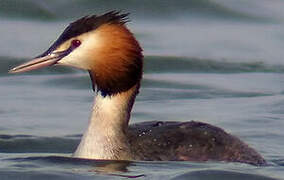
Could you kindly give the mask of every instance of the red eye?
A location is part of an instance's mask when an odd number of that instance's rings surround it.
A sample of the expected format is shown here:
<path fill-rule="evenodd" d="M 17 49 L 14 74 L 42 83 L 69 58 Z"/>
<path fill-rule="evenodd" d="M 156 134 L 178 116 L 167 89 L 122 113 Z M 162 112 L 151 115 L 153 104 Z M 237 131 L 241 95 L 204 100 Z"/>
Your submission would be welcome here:
<path fill-rule="evenodd" d="M 81 45 L 81 41 L 76 39 L 74 40 L 72 40 L 71 45 L 72 43 L 72 47 L 76 48 L 80 46 Z"/>

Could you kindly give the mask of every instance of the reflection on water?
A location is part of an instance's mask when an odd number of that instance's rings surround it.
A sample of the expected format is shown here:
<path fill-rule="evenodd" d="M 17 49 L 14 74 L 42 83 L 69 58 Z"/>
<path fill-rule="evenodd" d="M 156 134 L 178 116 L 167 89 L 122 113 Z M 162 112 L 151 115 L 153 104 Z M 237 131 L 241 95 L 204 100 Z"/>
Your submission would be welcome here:
<path fill-rule="evenodd" d="M 34 156 L 36 157 L 14 158 L 9 158 L 3 159 L 4 161 L 15 162 L 17 163 L 16 167 L 30 167 L 32 166 L 36 167 L 39 162 L 42 164 L 49 165 L 54 166 L 52 165 L 58 166 L 63 165 L 71 167 L 70 171 L 84 172 L 86 171 L 92 174 L 94 172 L 101 175 L 115 176 L 119 177 L 132 178 L 137 178 L 145 176 L 144 174 L 139 174 L 135 175 L 134 173 L 129 171 L 128 168 L 130 166 L 134 163 L 130 161 L 124 161 L 102 160 L 95 160 L 81 159 L 68 157 L 58 156 Z M 82 170 L 82 167 L 86 167 L 84 168 Z"/>

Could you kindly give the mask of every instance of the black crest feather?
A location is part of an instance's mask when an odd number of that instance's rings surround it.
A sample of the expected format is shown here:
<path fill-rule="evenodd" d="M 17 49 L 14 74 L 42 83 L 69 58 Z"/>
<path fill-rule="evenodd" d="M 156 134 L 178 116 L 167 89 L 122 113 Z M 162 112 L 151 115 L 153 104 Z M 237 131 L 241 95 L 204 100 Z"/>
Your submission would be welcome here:
<path fill-rule="evenodd" d="M 38 57 L 44 56 L 55 50 L 57 46 L 70 39 L 77 36 L 91 31 L 96 29 L 102 25 L 107 24 L 124 24 L 128 22 L 129 21 L 128 17 L 129 13 L 126 13 L 122 14 L 118 11 L 111 11 L 99 16 L 95 15 L 89 16 L 85 16 L 71 23 L 67 27 L 59 37 L 51 46 L 48 50 Z"/>
<path fill-rule="evenodd" d="M 127 16 L 128 18 L 129 13 L 124 14 L 120 14 L 120 12 L 115 11 L 111 11 L 109 12 L 104 14 L 100 16 L 94 15 L 90 16 L 86 16 L 79 19 L 74 22 L 73 22 L 67 27 L 59 38 L 61 41 L 65 41 L 71 38 L 79 35 L 93 30 L 98 28 L 99 27 L 104 24 L 124 24 L 129 21 L 128 20 Z"/>

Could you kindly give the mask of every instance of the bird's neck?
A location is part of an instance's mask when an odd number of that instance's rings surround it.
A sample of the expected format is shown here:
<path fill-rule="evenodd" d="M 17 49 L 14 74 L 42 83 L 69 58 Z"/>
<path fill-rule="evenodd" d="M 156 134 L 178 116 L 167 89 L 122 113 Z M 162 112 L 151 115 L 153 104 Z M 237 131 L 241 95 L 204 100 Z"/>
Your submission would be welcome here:
<path fill-rule="evenodd" d="M 127 91 L 113 95 L 109 96 L 103 96 L 99 91 L 96 95 L 92 112 L 88 127 L 82 138 L 80 143 L 74 155 L 76 157 L 90 159 L 113 159 L 128 160 L 132 159 L 132 154 L 131 154 L 128 142 L 127 137 L 128 124 L 132 107 L 139 88 L 139 83 Z"/>

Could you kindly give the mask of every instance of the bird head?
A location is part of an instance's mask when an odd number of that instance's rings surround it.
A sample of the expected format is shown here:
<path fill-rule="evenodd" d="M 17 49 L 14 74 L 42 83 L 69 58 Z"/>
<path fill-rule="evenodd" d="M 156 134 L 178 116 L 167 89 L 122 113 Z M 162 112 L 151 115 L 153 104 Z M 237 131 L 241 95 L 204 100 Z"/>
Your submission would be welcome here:
<path fill-rule="evenodd" d="M 104 95 L 111 95 L 126 91 L 141 81 L 143 60 L 142 50 L 138 42 L 126 26 L 125 24 L 128 20 L 127 18 L 128 14 L 122 14 L 116 11 L 112 11 L 100 16 L 86 16 L 75 21 L 70 24 L 50 47 L 47 51 L 33 59 L 10 70 L 9 73 L 17 73 L 24 72 L 49 66 L 58 65 L 69 66 L 89 71 L 93 85 L 93 89 L 96 89 Z"/>

